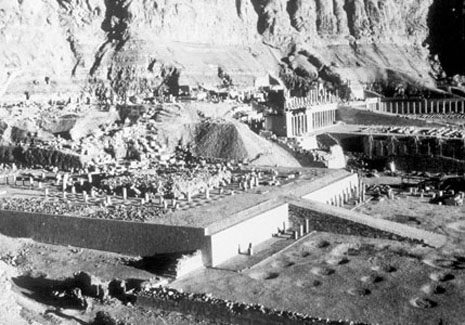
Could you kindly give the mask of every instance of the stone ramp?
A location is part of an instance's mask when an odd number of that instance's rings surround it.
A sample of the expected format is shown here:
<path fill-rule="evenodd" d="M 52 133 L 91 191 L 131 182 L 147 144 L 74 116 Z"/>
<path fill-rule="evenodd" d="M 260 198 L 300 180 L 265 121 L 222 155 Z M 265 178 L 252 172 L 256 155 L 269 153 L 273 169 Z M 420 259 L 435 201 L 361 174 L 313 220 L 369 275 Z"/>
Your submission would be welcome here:
<path fill-rule="evenodd" d="M 373 218 L 373 217 L 341 208 L 328 205 L 314 201 L 302 199 L 295 197 L 287 197 L 288 206 L 294 206 L 312 211 L 318 214 L 322 214 L 331 216 L 345 220 L 349 222 L 356 223 L 372 228 L 410 239 L 422 241 L 426 244 L 438 248 L 444 245 L 447 240 L 445 236 L 394 222 L 386 220 Z"/>

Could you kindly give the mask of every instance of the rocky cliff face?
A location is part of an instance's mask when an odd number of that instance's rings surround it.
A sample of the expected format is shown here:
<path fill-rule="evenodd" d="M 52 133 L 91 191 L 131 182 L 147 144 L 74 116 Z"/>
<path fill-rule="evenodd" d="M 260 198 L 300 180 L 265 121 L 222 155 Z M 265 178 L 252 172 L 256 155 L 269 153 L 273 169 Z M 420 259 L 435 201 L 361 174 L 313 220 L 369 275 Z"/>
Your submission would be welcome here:
<path fill-rule="evenodd" d="M 192 83 L 219 84 L 218 66 L 227 72 L 237 85 L 252 85 L 268 74 L 277 76 L 284 67 L 307 78 L 323 77 L 342 82 L 346 80 L 366 82 L 394 77 L 410 80 L 419 79 L 426 84 L 432 84 L 428 47 L 425 42 L 429 35 L 428 17 L 433 0 L 177 0 L 5 0 L 0 3 L 0 84 L 0 93 L 5 98 L 38 99 L 42 96 L 96 96 L 101 99 L 133 93 L 149 95 L 163 84 Z"/>

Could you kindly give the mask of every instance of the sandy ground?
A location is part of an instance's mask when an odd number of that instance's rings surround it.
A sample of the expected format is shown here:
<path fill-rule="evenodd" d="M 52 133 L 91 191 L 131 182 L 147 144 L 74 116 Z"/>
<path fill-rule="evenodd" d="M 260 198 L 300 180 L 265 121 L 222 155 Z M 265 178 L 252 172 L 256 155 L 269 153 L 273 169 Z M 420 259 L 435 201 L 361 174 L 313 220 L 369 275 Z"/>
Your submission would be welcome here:
<path fill-rule="evenodd" d="M 306 240 L 254 268 L 238 273 L 217 269 L 208 269 L 186 279 L 175 282 L 174 286 L 188 291 L 201 292 L 211 292 L 214 296 L 252 303 L 259 303 L 272 307 L 306 313 L 314 316 L 386 324 L 442 324 L 460 324 L 465 320 L 465 309 L 463 309 L 465 282 L 465 272 L 461 270 L 446 270 L 450 275 L 450 280 L 437 283 L 429 278 L 439 270 L 422 261 L 437 252 L 429 248 L 393 242 L 324 233 L 315 233 Z M 417 297 L 428 298 L 437 305 L 430 309 L 418 309 L 409 302 Z M 439 285 L 438 293 L 431 293 L 428 289 Z"/>
<path fill-rule="evenodd" d="M 409 196 L 402 192 L 396 200 L 371 201 L 357 210 L 370 215 L 407 224 L 412 226 L 446 235 L 448 239 L 447 245 L 438 249 L 390 241 L 322 233 L 314 233 L 298 244 L 240 273 L 219 269 L 210 269 L 200 272 L 195 276 L 175 282 L 174 287 L 196 292 L 210 292 L 215 296 L 301 312 L 315 316 L 384 324 L 463 324 L 465 320 L 465 273 L 464 269 L 465 243 L 465 208 L 441 206 L 430 204 L 427 198 Z M 365 180 L 370 184 L 388 184 L 395 186 L 400 182 L 400 178 L 380 177 Z M 452 257 L 461 262 L 455 267 L 439 267 L 434 261 L 441 259 L 447 260 Z M 416 298 L 424 298 L 432 302 L 433 308 L 414 308 L 412 301 Z M 447 274 L 445 281 L 436 281 L 438 273 Z"/>
<path fill-rule="evenodd" d="M 167 324 L 171 325 L 208 324 L 208 322 L 196 320 L 193 316 L 159 310 L 145 310 L 135 306 L 123 304 L 115 299 L 102 303 L 96 300 L 92 300 L 92 307 L 86 311 L 70 308 L 60 308 L 52 298 L 43 295 L 43 288 L 52 284 L 56 281 L 71 277 L 75 272 L 84 271 L 99 277 L 104 280 L 118 279 L 158 280 L 154 274 L 126 265 L 135 258 L 110 253 L 72 247 L 65 247 L 42 244 L 26 239 L 15 239 L 0 235 L 0 300 L 0 324 L 90 324 L 98 311 L 106 311 L 115 318 L 128 324 Z"/>
<path fill-rule="evenodd" d="M 464 234 L 465 230 L 465 206 L 460 207 L 448 206 L 441 206 L 429 203 L 430 197 L 421 198 L 420 195 L 409 195 L 409 192 L 397 188 L 401 182 L 400 178 L 394 177 L 380 177 L 364 179 L 367 184 L 388 184 L 393 187 L 395 193 L 397 193 L 397 199 L 380 201 L 376 200 L 372 200 L 356 210 L 374 217 L 381 218 L 405 224 L 422 229 L 442 234 L 447 236 L 448 240 L 447 244 L 439 250 L 445 253 L 465 256 L 465 238 Z"/>
<path fill-rule="evenodd" d="M 206 269 L 174 282 L 172 286 L 187 292 L 210 293 L 220 298 L 251 303 L 258 303 L 274 308 L 302 312 L 313 316 L 385 324 L 463 324 L 465 320 L 465 267 L 464 254 L 465 211 L 463 207 L 448 207 L 429 204 L 427 200 L 400 193 L 397 200 L 372 201 L 359 208 L 361 212 L 443 234 L 448 237 L 449 242 L 440 249 L 391 241 L 323 233 L 312 233 L 289 248 L 286 239 L 273 239 L 273 245 L 264 248 L 263 254 L 258 250 L 250 262 L 248 256 L 242 256 L 230 262 L 228 267 Z M 87 312 L 69 308 L 59 309 L 52 299 L 41 296 L 41 288 L 44 284 L 70 277 L 74 272 L 85 271 L 106 280 L 117 278 L 159 281 L 153 273 L 129 265 L 134 258 L 111 253 L 78 248 L 47 245 L 24 239 L 13 239 L 0 235 L 0 283 L 11 283 L 3 286 L 0 292 L 0 301 L 15 302 L 8 305 L 2 303 L 3 315 L 7 315 L 7 323 L 16 324 L 26 323 L 35 324 L 89 324 L 99 310 L 104 310 L 117 318 L 131 324 L 202 324 L 192 316 L 158 310 L 147 310 L 112 300 L 104 304 L 95 301 Z M 400 179 L 389 177 L 367 179 L 367 183 L 396 185 Z M 461 262 L 454 266 L 445 264 L 440 266 L 435 262 L 439 258 L 449 259 L 452 254 Z M 417 308 L 411 302 L 416 298 L 423 298 L 431 304 L 430 308 Z"/>

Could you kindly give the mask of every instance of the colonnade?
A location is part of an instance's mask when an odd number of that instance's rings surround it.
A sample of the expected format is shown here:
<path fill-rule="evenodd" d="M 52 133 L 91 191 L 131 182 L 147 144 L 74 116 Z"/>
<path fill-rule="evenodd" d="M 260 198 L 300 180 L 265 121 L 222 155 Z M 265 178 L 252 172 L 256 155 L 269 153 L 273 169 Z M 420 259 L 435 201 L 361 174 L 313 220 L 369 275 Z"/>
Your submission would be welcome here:
<path fill-rule="evenodd" d="M 297 109 L 302 107 L 332 103 L 336 103 L 340 100 L 337 94 L 333 94 L 324 90 L 320 92 L 316 90 L 310 90 L 307 97 L 287 97 L 285 101 L 285 109 L 290 110 Z"/>
<path fill-rule="evenodd" d="M 397 101 L 383 102 L 379 103 L 377 110 L 383 112 L 402 115 L 411 114 L 447 114 L 456 113 L 465 114 L 465 100 L 458 99 L 456 100 L 431 100 L 409 101 Z"/>
<path fill-rule="evenodd" d="M 355 198 L 357 203 L 365 202 L 366 186 L 359 177 L 359 182 L 354 184 L 351 183 L 349 187 L 341 189 L 343 190 L 327 200 L 325 204 L 342 207 L 346 204 L 353 198 Z"/>
<path fill-rule="evenodd" d="M 287 112 L 288 116 L 286 119 L 288 132 L 288 137 L 300 136 L 305 134 L 313 130 L 326 127 L 334 124 L 336 117 L 336 109 L 332 109 L 328 110 L 324 110 L 313 112 L 310 109 L 304 112 L 300 112 L 296 114 L 291 112 Z"/>
<path fill-rule="evenodd" d="M 333 125 L 336 119 L 336 111 L 337 110 L 333 109 L 332 110 L 328 110 L 322 111 L 312 112 L 312 117 L 313 123 L 312 127 L 313 129 L 317 129 Z"/>
<path fill-rule="evenodd" d="M 299 136 L 304 134 L 308 132 L 309 131 L 307 118 L 307 114 L 305 113 L 299 113 L 299 114 L 291 116 L 291 125 L 292 135 L 295 136 Z"/>

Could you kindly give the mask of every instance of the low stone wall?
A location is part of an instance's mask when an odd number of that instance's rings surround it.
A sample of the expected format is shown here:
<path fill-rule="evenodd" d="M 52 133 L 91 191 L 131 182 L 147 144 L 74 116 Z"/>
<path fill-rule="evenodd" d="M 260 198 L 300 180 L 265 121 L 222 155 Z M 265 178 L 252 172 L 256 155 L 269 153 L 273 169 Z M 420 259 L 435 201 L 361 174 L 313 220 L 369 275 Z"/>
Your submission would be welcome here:
<path fill-rule="evenodd" d="M 330 214 L 325 214 L 300 207 L 291 205 L 290 208 L 290 219 L 294 227 L 305 224 L 305 218 L 310 220 L 309 227 L 310 225 L 309 231 L 313 231 L 328 232 L 337 234 L 357 236 L 393 240 L 399 241 L 407 239 L 389 232 L 384 231 L 358 223 L 344 219 L 338 217 Z M 416 243 L 420 243 L 420 241 L 413 241 Z"/>
<path fill-rule="evenodd" d="M 69 245 L 86 248 L 102 250 L 138 256 L 152 256 L 157 254 L 190 252 L 203 249 L 205 242 L 205 231 L 201 228 L 197 228 L 130 222 L 52 215 L 0 210 L 0 233 L 12 237 L 27 237 L 41 242 L 58 245 Z"/>
<path fill-rule="evenodd" d="M 310 231 L 316 231 L 331 232 L 346 235 L 352 235 L 375 238 L 379 238 L 400 241 L 408 241 L 419 244 L 424 243 L 434 247 L 440 247 L 446 243 L 446 238 L 441 235 L 415 228 L 405 225 L 386 220 L 374 218 L 370 216 L 340 208 L 327 205 L 312 201 L 299 199 L 289 200 L 289 209 L 290 219 L 294 226 L 304 225 L 306 219 L 310 220 Z"/>
<path fill-rule="evenodd" d="M 341 320 L 337 321 L 319 318 L 303 314 L 272 309 L 256 304 L 244 304 L 211 297 L 211 295 L 205 294 L 194 294 L 182 293 L 176 290 L 167 288 L 159 288 L 148 291 L 144 291 L 137 294 L 135 304 L 141 307 L 151 309 L 159 309 L 179 312 L 181 313 L 194 315 L 202 319 L 226 324 L 269 325 L 295 325 L 299 324 L 314 325 L 361 325 L 362 323 Z"/>
<path fill-rule="evenodd" d="M 394 161 L 398 169 L 408 171 L 419 171 L 440 172 L 444 172 L 448 173 L 452 172 L 460 174 L 465 173 L 465 161 L 461 160 L 454 159 L 446 157 L 435 157 L 420 155 L 414 156 L 398 156 L 390 158 L 390 160 Z"/>

